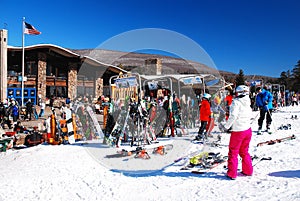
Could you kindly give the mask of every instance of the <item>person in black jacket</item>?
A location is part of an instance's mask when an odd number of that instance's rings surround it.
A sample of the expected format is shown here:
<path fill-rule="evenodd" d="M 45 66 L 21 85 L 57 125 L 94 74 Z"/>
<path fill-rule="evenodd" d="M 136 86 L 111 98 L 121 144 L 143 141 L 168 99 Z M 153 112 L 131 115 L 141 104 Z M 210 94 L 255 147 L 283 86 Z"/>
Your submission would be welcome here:
<path fill-rule="evenodd" d="M 26 104 L 26 118 L 29 118 L 30 121 L 32 118 L 33 109 L 33 105 L 31 101 L 31 99 L 29 99 Z"/>

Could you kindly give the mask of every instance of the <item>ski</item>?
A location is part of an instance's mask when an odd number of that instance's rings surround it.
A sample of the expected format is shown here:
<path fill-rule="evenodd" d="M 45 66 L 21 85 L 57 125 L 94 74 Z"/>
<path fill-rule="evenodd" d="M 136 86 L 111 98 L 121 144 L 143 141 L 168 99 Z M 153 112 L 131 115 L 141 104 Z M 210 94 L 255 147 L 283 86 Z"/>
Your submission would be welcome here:
<path fill-rule="evenodd" d="M 197 170 L 192 170 L 191 173 L 196 174 L 204 174 L 209 172 L 213 169 L 218 167 L 223 164 L 227 162 L 227 160 L 223 160 L 223 161 L 216 162 L 211 165 L 211 166 L 204 168 L 200 168 Z"/>
<path fill-rule="evenodd" d="M 293 136 L 290 136 L 283 138 L 273 140 L 269 140 L 264 142 L 261 142 L 257 144 L 257 147 L 260 146 L 267 144 L 268 145 L 272 145 L 278 143 L 280 143 L 284 141 L 296 139 L 295 135 L 291 135 Z"/>
<path fill-rule="evenodd" d="M 263 133 L 273 134 L 272 133 L 272 131 L 268 129 L 264 130 L 256 131 L 256 134 L 259 135 L 263 135 Z M 255 132 L 255 131 L 254 130 L 254 132 Z"/>
<path fill-rule="evenodd" d="M 174 160 L 174 163 L 177 163 L 182 160 L 186 160 L 191 158 L 203 152 L 202 148 L 201 150 L 198 150 L 191 153 L 185 155 L 179 158 Z"/>

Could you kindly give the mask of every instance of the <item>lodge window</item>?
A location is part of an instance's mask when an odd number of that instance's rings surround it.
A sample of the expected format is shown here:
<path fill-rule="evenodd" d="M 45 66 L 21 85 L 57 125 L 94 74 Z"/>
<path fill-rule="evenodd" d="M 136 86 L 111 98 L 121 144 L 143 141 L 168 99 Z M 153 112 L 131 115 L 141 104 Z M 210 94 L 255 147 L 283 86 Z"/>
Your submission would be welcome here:
<path fill-rule="evenodd" d="M 46 89 L 46 93 L 48 98 L 52 97 L 50 96 L 57 97 L 62 97 L 66 98 L 67 96 L 67 87 L 57 86 L 47 86 Z"/>
<path fill-rule="evenodd" d="M 46 75 L 49 76 L 53 76 L 53 75 L 60 78 L 67 79 L 67 74 L 68 68 L 63 66 L 59 67 L 56 67 L 52 65 L 48 65 L 46 71 Z"/>
<path fill-rule="evenodd" d="M 36 77 L 37 73 L 37 66 L 35 61 L 30 61 L 26 63 L 25 74 L 26 76 L 31 77 Z"/>

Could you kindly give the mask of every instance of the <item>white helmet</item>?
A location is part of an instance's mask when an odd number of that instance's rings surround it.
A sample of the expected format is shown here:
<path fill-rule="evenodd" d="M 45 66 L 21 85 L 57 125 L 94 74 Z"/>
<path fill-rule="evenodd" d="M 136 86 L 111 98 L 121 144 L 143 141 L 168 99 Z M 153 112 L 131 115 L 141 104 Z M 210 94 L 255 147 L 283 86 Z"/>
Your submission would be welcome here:
<path fill-rule="evenodd" d="M 238 85 L 240 86 L 236 87 L 235 92 L 236 90 L 236 94 L 237 96 L 244 95 L 249 95 L 249 87 L 244 85 Z"/>
<path fill-rule="evenodd" d="M 210 99 L 211 95 L 207 93 L 204 93 L 203 95 L 203 99 L 204 98 L 208 100 Z"/>

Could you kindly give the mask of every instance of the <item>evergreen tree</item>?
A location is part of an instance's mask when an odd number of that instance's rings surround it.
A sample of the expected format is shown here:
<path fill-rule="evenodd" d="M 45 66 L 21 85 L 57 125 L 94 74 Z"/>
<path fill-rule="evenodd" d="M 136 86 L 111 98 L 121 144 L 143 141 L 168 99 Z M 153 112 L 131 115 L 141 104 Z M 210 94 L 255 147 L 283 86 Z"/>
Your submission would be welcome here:
<path fill-rule="evenodd" d="M 284 72 L 281 72 L 279 80 L 279 84 L 287 86 L 287 81 L 288 79 L 287 72 L 283 71 Z"/>
<path fill-rule="evenodd" d="M 293 91 L 297 92 L 299 91 L 300 83 L 300 59 L 297 64 L 295 66 L 292 71 L 291 88 Z"/>
<path fill-rule="evenodd" d="M 236 86 L 243 85 L 245 85 L 245 78 L 244 73 L 242 69 L 240 69 L 239 73 L 236 77 L 235 82 Z"/>

